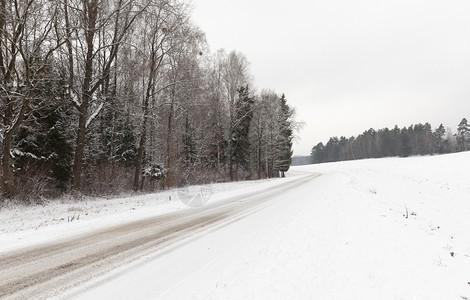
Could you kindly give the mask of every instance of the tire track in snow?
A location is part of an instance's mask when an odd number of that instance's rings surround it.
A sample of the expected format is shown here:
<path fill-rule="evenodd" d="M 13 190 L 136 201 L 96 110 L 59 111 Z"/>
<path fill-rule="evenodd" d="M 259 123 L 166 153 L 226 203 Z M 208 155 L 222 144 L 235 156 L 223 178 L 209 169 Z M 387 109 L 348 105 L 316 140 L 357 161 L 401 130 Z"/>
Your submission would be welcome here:
<path fill-rule="evenodd" d="M 240 219 L 260 209 L 279 196 L 315 178 L 318 174 L 304 176 L 292 181 L 281 183 L 277 187 L 235 196 L 213 203 L 201 208 L 184 210 L 102 229 L 79 235 L 60 241 L 0 255 L 0 298 L 37 298 L 55 295 L 105 273 L 120 265 L 126 264 L 136 259 L 146 251 L 161 249 L 173 243 L 187 239 L 199 232 L 225 225 Z"/>

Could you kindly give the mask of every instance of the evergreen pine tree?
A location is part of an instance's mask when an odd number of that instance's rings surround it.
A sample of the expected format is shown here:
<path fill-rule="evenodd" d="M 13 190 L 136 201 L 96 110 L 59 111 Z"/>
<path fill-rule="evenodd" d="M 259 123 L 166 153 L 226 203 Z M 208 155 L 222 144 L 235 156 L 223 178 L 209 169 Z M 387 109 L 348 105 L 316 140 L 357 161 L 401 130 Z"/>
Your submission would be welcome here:
<path fill-rule="evenodd" d="M 437 128 L 435 130 L 433 134 L 435 143 L 435 147 L 434 152 L 441 154 L 445 152 L 444 145 L 444 138 L 446 134 L 446 131 L 442 123 L 441 125 Z"/>
<path fill-rule="evenodd" d="M 135 164 L 136 155 L 137 155 L 135 127 L 131 121 L 128 113 L 126 113 L 122 100 L 112 95 L 104 107 L 101 115 L 99 119 L 98 134 L 98 139 L 100 139 L 100 143 L 95 148 L 98 158 L 97 162 L 106 164 L 109 163 L 118 163 L 125 167 L 133 167 Z"/>
<path fill-rule="evenodd" d="M 279 106 L 278 127 L 279 133 L 277 141 L 277 157 L 275 167 L 281 173 L 281 177 L 285 177 L 284 173 L 288 171 L 289 168 L 292 161 L 292 153 L 293 155 L 292 147 L 293 133 L 291 117 L 292 117 L 292 109 L 288 106 L 286 98 L 283 93 L 279 100 Z"/>
<path fill-rule="evenodd" d="M 194 137 L 194 128 L 191 124 L 187 115 L 185 120 L 183 136 L 182 137 L 182 147 L 180 155 L 180 159 L 183 164 L 187 166 L 194 164 L 196 161 L 197 154 L 196 145 Z"/>
<path fill-rule="evenodd" d="M 127 116 L 123 121 L 118 124 L 118 132 L 116 136 L 116 141 L 115 154 L 116 160 L 122 164 L 126 167 L 134 167 L 137 155 L 137 148 L 136 146 L 137 142 L 137 138 L 135 132 L 135 127 L 133 123 L 129 119 Z"/>
<path fill-rule="evenodd" d="M 460 122 L 458 126 L 457 141 L 459 148 L 460 151 L 465 151 L 469 150 L 470 134 L 470 126 L 468 123 L 466 118 L 463 118 L 461 122 Z"/>
<path fill-rule="evenodd" d="M 239 88 L 238 93 L 238 97 L 235 104 L 236 111 L 235 112 L 235 125 L 232 134 L 232 157 L 237 169 L 240 166 L 247 170 L 249 160 L 249 147 L 250 149 L 249 133 L 251 122 L 253 115 L 252 106 L 254 102 L 254 97 L 250 97 L 248 86 Z"/>
<path fill-rule="evenodd" d="M 413 155 L 413 148 L 412 143 L 413 127 L 411 126 L 408 128 L 404 127 L 401 131 L 400 133 L 401 139 L 401 145 L 400 156 L 405 157 L 409 157 L 407 156 Z"/>
<path fill-rule="evenodd" d="M 325 151 L 324 146 L 322 142 L 321 142 L 312 148 L 311 153 L 311 159 L 312 163 L 316 164 L 325 162 Z"/>
<path fill-rule="evenodd" d="M 49 82 L 45 80 L 44 87 L 40 90 L 41 92 L 36 100 L 41 103 L 36 110 L 32 111 L 28 118 L 21 127 L 16 138 L 17 143 L 14 149 L 15 157 L 15 168 L 24 180 L 35 175 L 44 176 L 43 181 L 51 180 L 55 182 L 57 188 L 63 192 L 66 188 L 71 176 L 73 152 L 73 134 L 70 129 L 69 119 L 71 114 L 57 95 L 61 95 L 61 87 L 59 82 Z"/>

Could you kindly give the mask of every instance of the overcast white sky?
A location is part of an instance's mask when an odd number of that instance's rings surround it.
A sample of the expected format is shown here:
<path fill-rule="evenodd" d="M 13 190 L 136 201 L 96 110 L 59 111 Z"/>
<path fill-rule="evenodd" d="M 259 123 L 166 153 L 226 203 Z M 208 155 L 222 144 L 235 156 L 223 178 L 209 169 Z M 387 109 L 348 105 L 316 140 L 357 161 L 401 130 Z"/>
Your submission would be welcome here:
<path fill-rule="evenodd" d="M 294 155 L 308 155 L 313 146 L 320 142 L 326 143 L 331 136 L 355 136 L 370 128 L 392 127 L 396 124 L 401 127 L 416 123 L 430 122 L 434 129 L 441 123 L 454 129 L 463 117 L 470 118 L 470 0 L 294 0 L 286 1 L 264 0 L 193 0 L 193 20 L 205 32 L 212 51 L 221 48 L 243 52 L 250 62 L 256 89 L 270 88 L 279 93 L 285 93 L 289 104 L 297 109 L 297 120 L 307 122 L 300 134 L 301 141 L 294 145 Z"/>

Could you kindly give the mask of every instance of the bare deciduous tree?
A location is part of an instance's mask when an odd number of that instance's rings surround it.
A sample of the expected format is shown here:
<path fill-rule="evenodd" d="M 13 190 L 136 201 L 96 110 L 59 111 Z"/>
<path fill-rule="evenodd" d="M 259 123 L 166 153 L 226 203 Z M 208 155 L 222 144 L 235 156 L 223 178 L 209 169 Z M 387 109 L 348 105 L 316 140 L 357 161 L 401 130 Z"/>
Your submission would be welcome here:
<path fill-rule="evenodd" d="M 66 58 L 69 82 L 69 89 L 72 102 L 78 113 L 78 121 L 76 145 L 73 167 L 73 180 L 72 185 L 75 190 L 80 190 L 81 185 L 82 165 L 88 127 L 100 112 L 107 97 L 106 84 L 109 79 L 110 71 L 116 59 L 120 45 L 124 42 L 128 32 L 140 14 L 150 5 L 150 1 L 124 0 L 107 1 L 103 0 L 64 0 L 63 5 L 65 29 L 67 37 L 66 48 L 64 52 Z"/>
<path fill-rule="evenodd" d="M 30 104 L 37 91 L 42 79 L 41 75 L 44 68 L 53 63 L 53 54 L 56 49 L 61 46 L 64 40 L 57 36 L 54 29 L 58 16 L 58 4 L 54 1 L 40 1 L 30 0 L 26 1 L 16 0 L 10 1 L 0 0 L 0 89 L 2 126 L 0 132 L 2 151 L 2 192 L 4 197 L 12 197 L 14 192 L 13 187 L 12 155 L 11 151 L 13 137 L 31 109 Z"/>

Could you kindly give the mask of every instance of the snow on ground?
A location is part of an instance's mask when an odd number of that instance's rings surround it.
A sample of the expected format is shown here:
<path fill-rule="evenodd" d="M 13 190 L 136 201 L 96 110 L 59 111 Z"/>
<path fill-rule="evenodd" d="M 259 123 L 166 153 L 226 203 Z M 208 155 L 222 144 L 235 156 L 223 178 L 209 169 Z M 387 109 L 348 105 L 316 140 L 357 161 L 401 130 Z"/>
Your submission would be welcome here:
<path fill-rule="evenodd" d="M 332 163 L 291 168 L 287 178 L 258 183 L 229 184 L 219 189 L 226 192 L 215 193 L 214 201 L 236 193 L 280 183 L 310 173 L 321 173 L 321 176 L 287 194 L 279 195 L 271 205 L 243 219 L 206 234 L 159 256 L 144 258 L 141 264 L 119 271 L 105 281 L 98 280 L 86 288 L 64 296 L 82 299 L 334 299 L 470 299 L 470 152 L 439 156 L 379 159 Z M 183 205 L 166 200 L 167 193 L 120 200 L 98 200 L 108 204 L 106 214 L 102 204 L 99 210 L 112 222 L 120 222 L 131 212 L 140 216 L 173 209 L 182 209 Z M 20 235 L 29 240 L 33 222 L 29 220 L 29 214 L 37 216 L 34 208 L 4 209 L 0 213 L 0 228 L 8 228 L 0 233 L 0 247 L 5 249 L 4 240 L 17 240 Z M 93 224 L 104 225 L 100 218 L 89 213 L 90 219 L 71 222 L 63 221 L 59 225 L 39 227 L 35 232 L 47 232 L 42 227 L 61 228 L 78 224 L 73 230 Z M 46 219 L 53 219 L 70 214 L 67 208 L 52 204 L 37 210 L 47 215 Z M 85 210 L 91 212 L 94 202 L 90 202 Z M 18 235 L 13 231 L 16 225 L 20 231 Z M 108 213 L 116 209 L 121 212 Z M 77 204 L 67 203 L 69 207 Z"/>
<path fill-rule="evenodd" d="M 98 228 L 119 224 L 183 209 L 189 208 L 180 201 L 178 189 L 172 189 L 151 194 L 109 199 L 103 198 L 86 198 L 79 200 L 68 198 L 48 201 L 41 205 L 26 206 L 9 203 L 0 206 L 0 252 L 8 251 L 57 239 L 74 234 L 86 232 Z M 261 188 L 260 182 L 267 186 L 277 184 L 275 179 L 259 181 L 245 181 L 230 183 L 220 183 L 203 186 L 211 191 L 209 202 L 215 202 L 239 191 L 255 191 Z"/>

